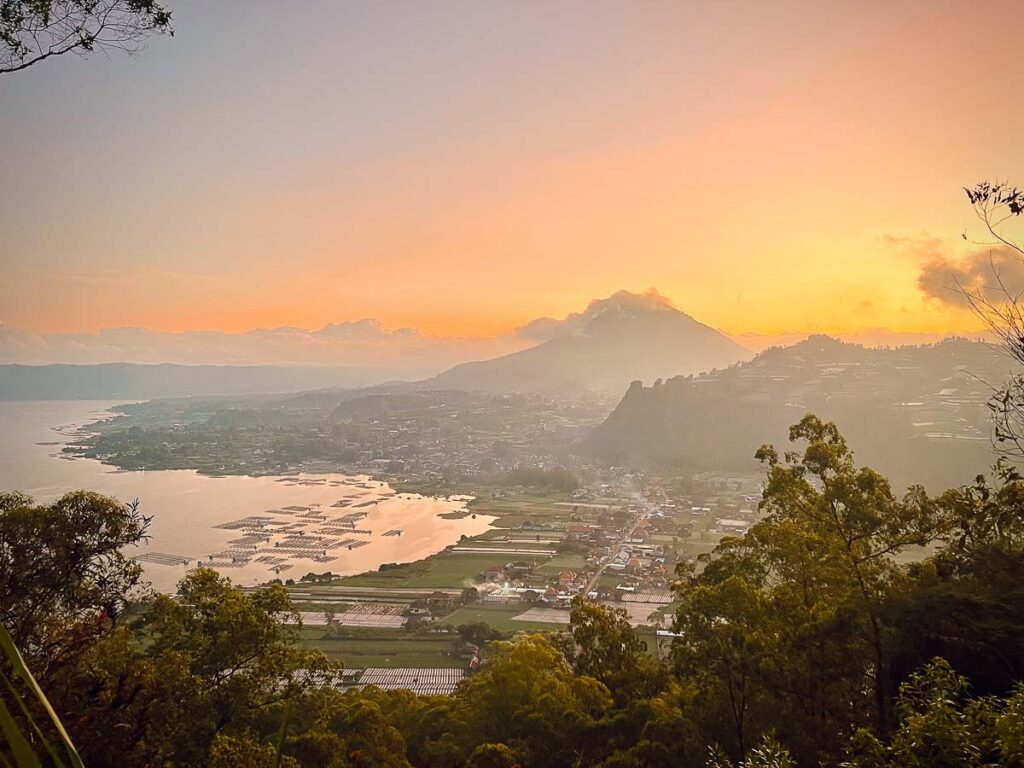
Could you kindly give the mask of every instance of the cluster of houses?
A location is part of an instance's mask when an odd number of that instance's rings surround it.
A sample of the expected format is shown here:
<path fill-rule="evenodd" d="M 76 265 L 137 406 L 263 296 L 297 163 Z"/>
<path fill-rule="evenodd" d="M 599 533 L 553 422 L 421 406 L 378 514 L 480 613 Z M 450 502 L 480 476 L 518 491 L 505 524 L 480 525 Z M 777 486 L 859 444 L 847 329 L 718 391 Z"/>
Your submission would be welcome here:
<path fill-rule="evenodd" d="M 498 564 L 490 566 L 481 574 L 484 584 L 480 589 L 482 602 L 503 603 L 518 603 L 556 608 L 569 608 L 574 597 L 584 589 L 587 583 L 586 576 L 569 569 L 562 571 L 554 580 L 533 572 L 533 566 L 529 564 L 511 562 L 504 565 Z M 523 565 L 529 566 L 529 570 L 523 573 Z M 598 594 L 594 592 L 591 597 L 597 598 Z"/>
<path fill-rule="evenodd" d="M 646 513 L 628 535 L 610 523 L 572 523 L 564 527 L 563 542 L 576 545 L 584 555 L 585 568 L 582 572 L 567 568 L 555 576 L 541 572 L 536 563 L 522 560 L 493 564 L 479 574 L 483 593 L 482 600 L 488 602 L 520 602 L 567 609 L 573 598 L 588 587 L 599 570 L 614 576 L 622 589 L 654 589 L 668 587 L 674 563 L 669 562 L 663 545 L 649 540 L 650 534 L 657 528 L 656 513 Z M 604 599 L 617 599 L 620 591 L 591 587 L 591 597 Z"/>
<path fill-rule="evenodd" d="M 472 479 L 488 485 L 491 479 L 518 466 L 543 467 L 554 466 L 550 447 L 575 442 L 607 415 L 616 403 L 607 394 L 573 398 L 543 393 L 495 395 L 454 390 L 433 390 L 387 395 L 388 408 L 379 408 L 371 398 L 343 403 L 333 414 L 332 436 L 341 441 L 350 455 L 346 463 L 353 468 L 379 476 L 393 473 L 407 480 L 413 478 L 438 482 Z M 511 495 L 511 491 L 495 490 L 495 498 Z"/>

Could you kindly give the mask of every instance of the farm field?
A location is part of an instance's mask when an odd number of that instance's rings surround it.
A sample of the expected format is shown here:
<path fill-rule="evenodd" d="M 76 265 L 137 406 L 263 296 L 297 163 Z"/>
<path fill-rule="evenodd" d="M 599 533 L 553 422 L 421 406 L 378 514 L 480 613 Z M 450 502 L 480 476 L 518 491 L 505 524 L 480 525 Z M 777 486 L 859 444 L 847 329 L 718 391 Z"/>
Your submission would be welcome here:
<path fill-rule="evenodd" d="M 544 575 L 555 576 L 566 570 L 582 571 L 586 563 L 584 556 L 576 553 L 566 553 L 557 555 L 536 568 L 536 572 Z"/>
<path fill-rule="evenodd" d="M 395 667 L 441 668 L 448 667 L 466 668 L 467 660 L 455 651 L 455 640 L 453 636 L 439 637 L 422 637 L 410 636 L 403 631 L 391 632 L 368 632 L 339 637 L 326 637 L 322 629 L 303 629 L 300 646 L 320 650 L 332 660 L 340 662 L 348 668 Z"/>
<path fill-rule="evenodd" d="M 501 554 L 488 553 L 484 554 L 443 552 L 420 561 L 402 565 L 382 571 L 375 571 L 339 579 L 335 583 L 342 586 L 361 586 L 415 588 L 435 587 L 440 588 L 459 588 L 474 585 L 475 576 L 489 566 L 505 560 Z"/>
<path fill-rule="evenodd" d="M 520 604 L 513 605 L 491 604 L 473 604 L 459 609 L 443 619 L 443 622 L 455 626 L 471 623 L 484 622 L 493 628 L 502 632 L 543 631 L 547 631 L 551 629 L 549 625 L 531 622 L 513 621 L 514 617 L 524 612 L 524 607 Z"/>

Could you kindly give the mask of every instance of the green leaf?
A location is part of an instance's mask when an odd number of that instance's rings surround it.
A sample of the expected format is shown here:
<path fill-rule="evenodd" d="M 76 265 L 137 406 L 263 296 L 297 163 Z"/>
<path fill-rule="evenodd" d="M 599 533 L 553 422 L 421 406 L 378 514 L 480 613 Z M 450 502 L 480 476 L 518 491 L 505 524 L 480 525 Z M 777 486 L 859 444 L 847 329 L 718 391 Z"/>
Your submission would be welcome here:
<path fill-rule="evenodd" d="M 47 751 L 57 768 L 61 768 L 65 765 L 44 734 L 36 722 L 25 703 L 6 674 L 0 673 L 0 678 L 2 678 L 5 685 L 11 696 L 18 704 L 26 721 L 31 725 L 33 730 Z"/>
<path fill-rule="evenodd" d="M 18 726 L 4 702 L 0 699 L 0 730 L 3 734 L 10 748 L 18 768 L 41 768 L 41 764 L 37 756 Z"/>
<path fill-rule="evenodd" d="M 4 625 L 0 623 L 0 649 L 17 676 L 22 680 L 44 708 L 61 739 L 71 764 L 75 768 L 84 768 L 84 764 L 57 715 L 25 663 L 11 636 Z M 0 714 L 0 718 L 6 715 L 18 736 L 24 743 L 24 738 L 5 706 Z M 38 759 L 30 749 L 32 762 L 21 763 L 22 758 L 15 752 L 19 767 L 40 765 Z M 4 727 L 4 733 L 15 749 L 15 741 Z"/>

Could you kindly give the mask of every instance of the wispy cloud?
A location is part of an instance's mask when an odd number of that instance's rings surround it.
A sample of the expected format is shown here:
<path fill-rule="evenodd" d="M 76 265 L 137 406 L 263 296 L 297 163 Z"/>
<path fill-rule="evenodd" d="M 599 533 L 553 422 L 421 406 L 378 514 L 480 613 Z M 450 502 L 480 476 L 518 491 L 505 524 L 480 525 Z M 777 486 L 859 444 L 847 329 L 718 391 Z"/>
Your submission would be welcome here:
<path fill-rule="evenodd" d="M 918 262 L 917 287 L 926 298 L 951 307 L 969 308 L 968 295 L 980 296 L 997 303 L 1006 300 L 1008 296 L 1016 297 L 1024 291 L 1024 259 L 1010 248 L 1000 245 L 979 247 L 957 256 L 945 242 L 934 238 L 904 238 L 891 236 L 884 239 L 891 247 L 908 255 Z"/>
<path fill-rule="evenodd" d="M 675 309 L 671 301 L 652 288 L 642 293 L 637 293 L 621 290 L 605 299 L 591 301 L 583 312 L 572 313 L 560 320 L 548 317 L 538 318 L 516 329 L 516 336 L 534 342 L 542 342 L 556 337 L 580 332 L 589 322 L 599 315 L 609 311 L 619 313 L 639 312 L 663 309 Z"/>
<path fill-rule="evenodd" d="M 1024 262 L 1018 254 L 1006 247 L 993 247 L 974 251 L 961 258 L 955 259 L 939 254 L 935 256 L 922 265 L 918 278 L 918 287 L 928 297 L 953 306 L 968 306 L 967 295 L 979 295 L 997 303 L 1024 293 Z"/>

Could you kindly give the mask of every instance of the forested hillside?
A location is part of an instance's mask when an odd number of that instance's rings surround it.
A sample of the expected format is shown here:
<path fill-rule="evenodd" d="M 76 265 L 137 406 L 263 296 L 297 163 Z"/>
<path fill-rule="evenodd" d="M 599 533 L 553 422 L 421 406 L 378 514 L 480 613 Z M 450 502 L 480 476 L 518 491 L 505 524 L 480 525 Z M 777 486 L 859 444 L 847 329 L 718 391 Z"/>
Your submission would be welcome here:
<path fill-rule="evenodd" d="M 613 413 L 588 439 L 585 452 L 605 459 L 654 466 L 749 469 L 754 466 L 752 446 L 783 440 L 789 425 L 809 411 L 838 424 L 861 459 L 885 472 L 899 485 L 922 483 L 936 489 L 983 471 L 993 462 L 989 400 L 1010 374 L 1010 360 L 1001 350 L 982 343 L 953 338 L 934 345 L 873 350 L 819 335 L 790 347 L 768 349 L 749 362 L 700 376 L 674 378 L 647 388 L 635 382 Z"/>

